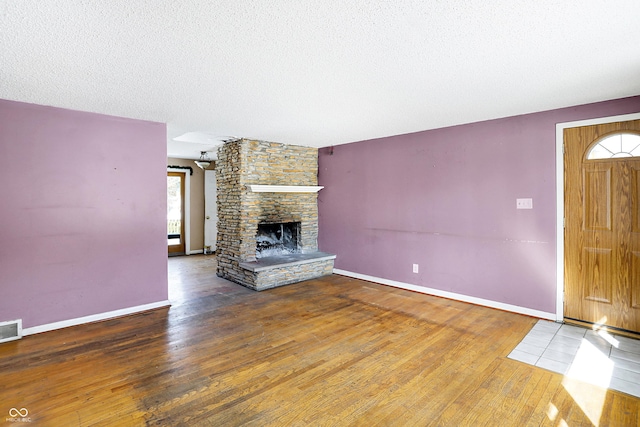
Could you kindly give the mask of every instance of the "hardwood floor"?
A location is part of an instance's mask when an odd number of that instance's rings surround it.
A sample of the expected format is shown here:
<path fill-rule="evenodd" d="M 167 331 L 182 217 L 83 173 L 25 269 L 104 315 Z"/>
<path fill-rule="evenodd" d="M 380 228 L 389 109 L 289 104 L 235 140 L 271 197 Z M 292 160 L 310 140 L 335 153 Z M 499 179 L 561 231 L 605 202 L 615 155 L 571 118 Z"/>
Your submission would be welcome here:
<path fill-rule="evenodd" d="M 25 337 L 19 341 L 0 344 L 0 424 L 17 425 L 8 421 L 10 408 L 26 408 L 33 425 L 58 426 L 130 425 L 195 426 L 282 426 L 405 425 L 480 426 L 566 425 L 635 426 L 639 424 L 640 398 L 567 380 L 561 375 L 506 358 L 534 324 L 537 319 L 397 289 L 336 275 L 257 293 L 216 277 L 213 255 L 169 258 L 171 308 Z"/>

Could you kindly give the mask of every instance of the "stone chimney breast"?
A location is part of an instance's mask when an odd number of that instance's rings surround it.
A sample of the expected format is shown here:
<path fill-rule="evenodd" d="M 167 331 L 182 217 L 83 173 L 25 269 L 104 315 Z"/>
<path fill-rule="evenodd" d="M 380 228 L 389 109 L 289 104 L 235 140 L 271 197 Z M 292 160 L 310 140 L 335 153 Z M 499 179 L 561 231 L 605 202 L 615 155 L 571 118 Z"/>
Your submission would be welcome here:
<path fill-rule="evenodd" d="M 317 193 L 322 187 L 317 187 L 317 149 L 313 148 L 243 139 L 224 143 L 218 150 L 218 159 L 216 163 L 218 219 L 217 252 L 218 268 L 217 275 L 256 290 L 261 290 L 318 277 L 332 273 L 335 255 L 319 252 L 317 247 L 318 225 Z M 299 223 L 296 229 L 298 246 L 295 252 L 257 258 L 258 234 L 259 224 Z"/>

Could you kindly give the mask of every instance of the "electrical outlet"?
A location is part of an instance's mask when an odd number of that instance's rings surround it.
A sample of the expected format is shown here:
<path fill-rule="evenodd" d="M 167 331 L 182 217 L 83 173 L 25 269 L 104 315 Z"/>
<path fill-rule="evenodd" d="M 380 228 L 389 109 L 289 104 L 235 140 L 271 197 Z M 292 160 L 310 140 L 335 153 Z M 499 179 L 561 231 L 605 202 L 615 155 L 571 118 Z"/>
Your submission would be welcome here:
<path fill-rule="evenodd" d="M 417 264 L 413 264 L 413 273 L 418 273 L 419 271 L 419 265 Z"/>

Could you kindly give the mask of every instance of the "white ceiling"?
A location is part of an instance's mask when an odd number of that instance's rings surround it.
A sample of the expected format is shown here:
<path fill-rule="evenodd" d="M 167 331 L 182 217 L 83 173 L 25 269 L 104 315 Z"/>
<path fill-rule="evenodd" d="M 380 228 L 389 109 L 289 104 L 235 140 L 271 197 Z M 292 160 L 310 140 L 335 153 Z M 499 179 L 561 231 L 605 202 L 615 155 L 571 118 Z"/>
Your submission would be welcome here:
<path fill-rule="evenodd" d="M 168 150 L 170 156 L 193 158 L 230 137 L 244 137 L 291 144 L 321 147 L 640 94 L 640 1 L 636 0 L 520 0 L 254 0 L 171 0 L 1 0 L 0 5 L 0 98 L 168 123 Z M 171 140 L 186 133 L 189 142 Z"/>

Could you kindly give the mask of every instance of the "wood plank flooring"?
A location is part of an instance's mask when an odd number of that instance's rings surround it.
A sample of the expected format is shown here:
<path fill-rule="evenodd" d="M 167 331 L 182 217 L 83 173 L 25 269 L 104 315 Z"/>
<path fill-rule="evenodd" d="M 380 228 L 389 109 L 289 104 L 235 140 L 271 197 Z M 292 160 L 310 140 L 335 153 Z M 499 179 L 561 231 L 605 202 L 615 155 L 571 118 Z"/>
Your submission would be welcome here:
<path fill-rule="evenodd" d="M 336 275 L 257 293 L 216 277 L 213 255 L 169 258 L 170 296 L 173 307 L 26 337 L 19 341 L 0 344 L 0 425 L 17 425 L 9 420 L 11 408 L 27 408 L 32 425 L 57 426 L 231 426 L 242 425 L 269 426 L 428 426 L 520 426 L 557 425 L 636 426 L 640 422 L 640 399 L 587 384 L 568 383 L 564 376 L 506 358 L 537 320 L 533 318 L 406 291 Z"/>

